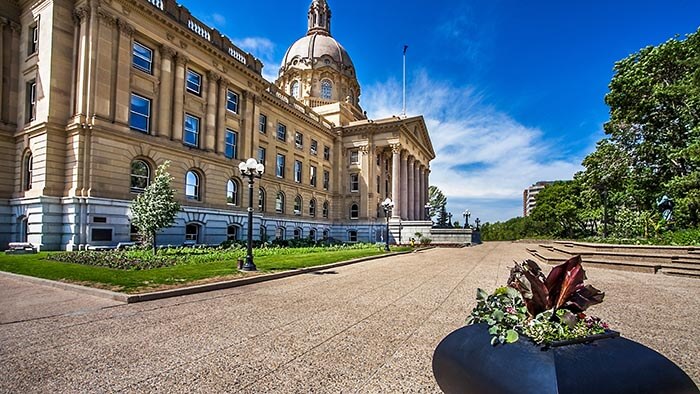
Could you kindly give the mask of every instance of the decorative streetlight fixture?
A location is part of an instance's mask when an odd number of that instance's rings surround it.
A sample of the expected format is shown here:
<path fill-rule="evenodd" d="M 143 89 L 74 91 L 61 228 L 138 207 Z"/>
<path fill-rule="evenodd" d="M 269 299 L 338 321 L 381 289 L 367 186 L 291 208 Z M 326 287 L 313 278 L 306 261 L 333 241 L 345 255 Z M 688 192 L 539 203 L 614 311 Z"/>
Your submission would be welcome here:
<path fill-rule="evenodd" d="M 389 198 L 388 198 L 382 202 L 381 205 L 383 209 L 385 215 L 386 221 L 386 232 L 385 247 L 385 251 L 388 252 L 390 251 L 389 244 L 389 220 L 390 214 L 392 211 L 394 207 L 394 205 L 393 201 Z"/>
<path fill-rule="evenodd" d="M 402 240 L 401 239 L 403 226 L 400 217 L 399 219 L 399 223 L 398 227 L 399 231 L 398 238 L 398 244 L 400 245 L 402 244 Z"/>
<path fill-rule="evenodd" d="M 424 210 L 425 220 L 431 220 L 430 215 L 430 210 L 432 207 L 430 203 L 426 203 L 425 207 L 424 205 Z"/>
<path fill-rule="evenodd" d="M 264 165 L 258 162 L 253 158 L 249 158 L 248 160 L 239 164 L 239 169 L 242 177 L 248 177 L 248 198 L 249 202 L 247 211 L 248 213 L 247 241 L 247 254 L 245 262 L 242 268 L 242 271 L 256 271 L 257 269 L 253 261 L 252 244 L 253 208 L 253 191 L 254 179 L 256 178 L 260 179 L 264 172 Z"/>
<path fill-rule="evenodd" d="M 480 229 L 479 224 L 480 226 L 480 219 L 478 218 L 477 217 L 475 221 L 476 225 L 476 230 L 479 231 Z"/>
<path fill-rule="evenodd" d="M 465 219 L 465 223 L 464 228 L 469 228 L 469 219 L 471 215 L 470 211 L 467 208 L 462 214 Z"/>

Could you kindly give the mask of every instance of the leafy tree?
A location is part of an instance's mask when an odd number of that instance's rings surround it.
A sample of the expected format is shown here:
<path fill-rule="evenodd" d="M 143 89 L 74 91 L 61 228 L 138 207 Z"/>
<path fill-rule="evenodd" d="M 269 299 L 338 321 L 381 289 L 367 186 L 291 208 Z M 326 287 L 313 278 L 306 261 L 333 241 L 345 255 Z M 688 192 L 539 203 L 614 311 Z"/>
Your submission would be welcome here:
<path fill-rule="evenodd" d="M 683 40 L 674 38 L 658 46 L 647 47 L 614 64 L 615 74 L 610 84 L 610 91 L 604 99 L 610 107 L 610 121 L 603 126 L 612 143 L 626 155 L 629 162 L 630 179 L 635 181 L 626 185 L 626 205 L 633 210 L 656 211 L 655 201 L 664 194 L 670 194 L 677 204 L 679 224 L 685 226 L 698 226 L 698 200 L 700 161 L 696 160 L 697 147 L 693 148 L 700 139 L 700 29 Z M 629 207 L 631 201 L 637 206 Z"/>
<path fill-rule="evenodd" d="M 583 204 L 580 197 L 581 191 L 581 185 L 579 181 L 575 180 L 571 181 L 558 181 L 540 191 L 536 198 L 537 203 L 530 216 L 532 220 L 537 222 L 544 227 L 547 235 L 558 237 L 567 237 L 572 238 L 586 235 L 588 231 L 588 223 L 583 213 Z"/>
<path fill-rule="evenodd" d="M 447 202 L 447 198 L 440 189 L 435 186 L 429 186 L 428 193 L 428 200 L 431 207 L 429 211 L 429 215 L 431 219 L 440 213 L 445 206 Z"/>
<path fill-rule="evenodd" d="M 440 210 L 438 214 L 437 223 L 437 227 L 442 228 L 444 228 L 449 227 L 449 221 L 448 214 L 446 210 L 446 206 L 444 203 L 440 208 Z"/>
<path fill-rule="evenodd" d="M 170 163 L 167 161 L 157 168 L 155 177 L 152 183 L 139 195 L 134 200 L 131 206 L 132 220 L 132 224 L 137 227 L 144 243 L 150 243 L 154 254 L 156 254 L 156 234 L 158 230 L 173 224 L 177 214 L 180 209 L 180 205 L 175 199 L 175 191 L 170 186 L 172 179 L 167 170 Z"/>

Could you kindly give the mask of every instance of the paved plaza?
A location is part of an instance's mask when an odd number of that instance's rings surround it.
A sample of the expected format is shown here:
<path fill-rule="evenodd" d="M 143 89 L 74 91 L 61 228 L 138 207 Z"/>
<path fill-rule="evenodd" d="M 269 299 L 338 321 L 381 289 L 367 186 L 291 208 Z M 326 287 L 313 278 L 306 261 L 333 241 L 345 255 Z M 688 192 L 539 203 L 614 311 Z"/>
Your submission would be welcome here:
<path fill-rule="evenodd" d="M 463 324 L 473 304 L 477 286 L 490 290 L 505 283 L 512 260 L 529 258 L 523 243 L 488 243 L 463 249 L 437 249 L 386 258 L 238 288 L 136 304 L 124 304 L 0 276 L 0 392 L 24 393 L 31 392 L 241 392 L 245 393 L 440 392 L 432 378 L 431 354 L 442 338 Z M 590 311 L 602 317 L 625 336 L 654 348 L 681 366 L 698 384 L 700 380 L 700 327 L 700 280 L 591 268 L 587 270 L 590 283 L 606 292 L 606 301 Z"/>

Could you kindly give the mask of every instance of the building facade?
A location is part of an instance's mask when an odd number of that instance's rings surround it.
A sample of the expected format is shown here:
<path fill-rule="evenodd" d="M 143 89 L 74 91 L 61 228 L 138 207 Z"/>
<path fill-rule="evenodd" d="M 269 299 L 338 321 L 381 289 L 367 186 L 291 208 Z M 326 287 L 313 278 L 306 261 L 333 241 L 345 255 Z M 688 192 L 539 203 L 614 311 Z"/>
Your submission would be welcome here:
<path fill-rule="evenodd" d="M 214 243 L 241 238 L 250 224 L 257 238 L 334 238 L 345 241 L 379 241 L 385 221 L 379 203 L 389 197 L 396 202 L 392 220 L 422 221 L 431 162 L 435 155 L 422 116 L 369 120 L 360 105 L 361 91 L 349 53 L 331 36 L 331 12 L 325 0 L 314 0 L 308 10 L 308 33 L 288 48 L 276 82 L 262 78 L 263 64 L 172 0 L 8 0 L 0 3 L 0 245 L 25 240 L 45 250 L 76 249 L 114 244 L 134 239 L 135 230 L 130 223 L 129 202 L 151 182 L 157 166 L 167 161 L 182 209 L 174 225 L 157 235 L 159 244 Z M 252 205 L 255 209 L 253 223 L 247 223 L 248 187 L 238 172 L 238 163 L 252 157 L 266 165 L 265 175 L 255 183 Z"/>
<path fill-rule="evenodd" d="M 523 217 L 529 216 L 535 207 L 536 205 L 536 196 L 546 187 L 554 183 L 554 181 L 539 181 L 529 187 L 523 191 Z"/>

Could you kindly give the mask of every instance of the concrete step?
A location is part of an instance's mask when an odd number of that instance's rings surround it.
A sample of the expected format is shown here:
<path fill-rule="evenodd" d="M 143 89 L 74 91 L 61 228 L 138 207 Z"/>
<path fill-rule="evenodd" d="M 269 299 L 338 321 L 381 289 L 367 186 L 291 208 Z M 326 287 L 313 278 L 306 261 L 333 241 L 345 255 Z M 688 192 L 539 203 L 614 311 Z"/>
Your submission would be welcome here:
<path fill-rule="evenodd" d="M 700 271 L 696 270 L 692 270 L 664 268 L 660 270 L 660 273 L 671 276 L 676 276 L 687 277 L 691 278 L 700 279 Z"/>
<path fill-rule="evenodd" d="M 571 248 L 590 250 L 601 252 L 625 252 L 647 254 L 679 255 L 700 254 L 700 247 L 696 246 L 680 246 L 658 245 L 629 245 L 607 244 L 590 243 L 573 241 L 553 241 L 552 243 L 558 246 L 563 246 Z"/>

